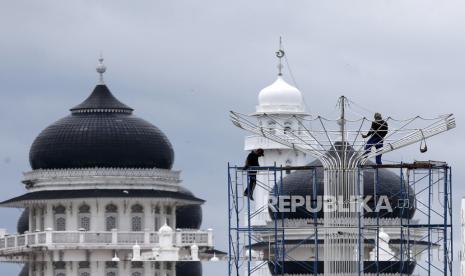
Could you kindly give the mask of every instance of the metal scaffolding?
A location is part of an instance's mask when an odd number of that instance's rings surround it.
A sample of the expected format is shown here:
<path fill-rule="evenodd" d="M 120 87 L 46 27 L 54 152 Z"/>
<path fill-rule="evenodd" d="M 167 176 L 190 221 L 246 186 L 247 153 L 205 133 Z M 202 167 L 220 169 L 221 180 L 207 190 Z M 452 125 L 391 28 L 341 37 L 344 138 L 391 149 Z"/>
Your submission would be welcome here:
<path fill-rule="evenodd" d="M 356 187 L 370 188 L 373 192 L 374 203 L 381 197 L 379 175 L 384 169 L 397 172 L 400 188 L 389 195 L 398 200 L 394 208 L 399 219 L 386 218 L 386 213 L 378 211 L 368 217 L 362 212 L 358 212 L 357 225 L 351 232 L 357 235 L 355 242 L 356 249 L 338 247 L 353 253 L 352 266 L 358 266 L 355 272 L 349 267 L 344 275 L 411 275 L 414 268 L 417 275 L 452 275 L 452 203 L 451 199 L 452 187 L 452 170 L 446 163 L 428 161 L 422 162 L 381 165 L 361 165 L 356 168 L 356 179 Z M 256 184 L 266 189 L 275 197 L 283 196 L 283 181 L 286 171 L 302 170 L 309 174 L 312 180 L 308 187 L 314 199 L 318 196 L 317 171 L 321 166 L 281 167 L 276 166 L 244 168 L 228 165 L 228 204 L 229 226 L 229 276 L 257 275 L 259 270 L 267 268 L 270 275 L 288 275 L 292 274 L 315 275 L 332 275 L 324 272 L 327 268 L 326 242 L 335 240 L 330 235 L 348 230 L 346 222 L 342 226 L 325 224 L 326 212 L 324 218 L 318 217 L 318 212 L 308 212 L 304 223 L 294 225 L 286 219 L 283 212 L 276 211 L 276 205 L 254 206 L 251 200 L 243 195 L 243 190 L 249 186 L 249 171 L 257 172 L 265 180 Z M 254 225 L 253 218 L 265 208 L 269 210 L 270 220 L 266 225 Z M 391 233 L 391 239 L 388 243 L 392 251 L 382 245 L 384 231 Z M 301 258 L 293 252 L 302 249 L 313 254 Z M 363 179 L 371 173 L 373 182 L 364 182 Z M 413 217 L 403 215 L 412 210 L 416 213 Z M 316 209 L 317 201 L 311 200 L 310 206 Z M 343 235 L 342 239 L 345 243 L 348 235 Z M 294 238 L 298 232 L 300 239 Z"/>
<path fill-rule="evenodd" d="M 290 115 L 299 125 L 293 128 L 287 128 L 279 118 L 278 114 L 260 114 L 262 120 L 257 122 L 253 116 L 230 111 L 231 120 L 233 124 L 240 128 L 273 141 L 294 150 L 304 152 L 319 160 L 324 168 L 324 196 L 339 199 L 338 208 L 331 212 L 325 212 L 321 228 L 324 236 L 323 249 L 323 263 L 325 275 L 359 275 L 366 272 L 364 259 L 366 258 L 365 236 L 364 202 L 359 200 L 363 195 L 364 184 L 363 169 L 370 157 L 377 157 L 377 163 L 381 163 L 381 155 L 420 142 L 420 152 L 427 152 L 426 139 L 455 128 L 455 120 L 452 113 L 432 118 L 425 118 L 417 116 L 404 120 L 400 120 L 389 117 L 383 119 L 380 113 L 375 113 L 373 121 L 355 112 L 357 118 L 350 118 L 350 106 L 359 106 L 342 95 L 338 102 L 340 116 L 335 119 L 329 119 L 319 116 L 308 119 L 304 116 Z M 368 134 L 363 134 L 367 122 L 372 122 Z M 323 200 L 323 208 L 329 208 L 332 203 L 328 200 Z M 264 118 L 269 121 L 268 125 L 262 123 Z M 401 223 L 401 233 L 403 233 L 403 223 Z M 376 252 L 377 256 L 384 252 Z M 404 246 L 399 250 L 403 252 Z"/>

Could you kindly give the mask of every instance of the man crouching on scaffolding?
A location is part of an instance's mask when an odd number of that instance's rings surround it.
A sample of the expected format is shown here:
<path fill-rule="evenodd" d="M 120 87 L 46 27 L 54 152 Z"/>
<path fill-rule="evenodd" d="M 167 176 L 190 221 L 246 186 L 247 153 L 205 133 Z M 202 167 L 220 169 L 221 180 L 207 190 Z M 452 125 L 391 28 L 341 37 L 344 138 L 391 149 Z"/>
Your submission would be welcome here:
<path fill-rule="evenodd" d="M 245 162 L 244 170 L 246 170 L 250 167 L 259 167 L 259 160 L 258 162 L 259 157 L 265 156 L 264 155 L 264 150 L 260 148 L 249 153 Z M 249 199 L 253 201 L 254 200 L 253 195 L 254 190 L 256 185 L 256 178 L 257 172 L 255 171 L 248 171 L 248 177 L 249 179 L 248 184 L 248 188 L 246 188 L 243 195 L 249 197 Z"/>
<path fill-rule="evenodd" d="M 372 122 L 371 128 L 366 135 L 362 134 L 362 137 L 365 138 L 370 137 L 365 146 L 365 151 L 364 155 L 368 155 L 374 146 L 377 150 L 383 147 L 384 139 L 388 132 L 388 123 L 382 119 L 382 115 L 379 113 L 375 113 L 374 117 L 375 121 Z M 376 164 L 382 165 L 382 154 L 378 154 L 376 157 Z"/>

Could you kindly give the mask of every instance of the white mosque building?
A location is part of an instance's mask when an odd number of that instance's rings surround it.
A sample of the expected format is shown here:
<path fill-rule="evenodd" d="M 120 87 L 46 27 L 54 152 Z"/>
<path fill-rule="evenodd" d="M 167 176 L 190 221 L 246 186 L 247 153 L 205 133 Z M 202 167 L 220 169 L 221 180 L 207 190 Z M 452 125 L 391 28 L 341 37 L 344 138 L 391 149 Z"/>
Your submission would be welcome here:
<path fill-rule="evenodd" d="M 180 171 L 173 170 L 174 152 L 171 143 L 162 131 L 150 123 L 133 115 L 133 109 L 116 99 L 102 80 L 106 69 L 101 58 L 97 70 L 100 75 L 100 82 L 86 100 L 70 109 L 71 114 L 51 124 L 37 136 L 30 149 L 30 163 L 32 170 L 24 174 L 23 182 L 26 190 L 25 194 L 0 202 L 1 207 L 23 208 L 24 212 L 19 220 L 16 234 L 0 232 L 0 262 L 20 262 L 26 264 L 19 275 L 40 276 L 176 276 L 202 276 L 201 261 L 216 260 L 223 254 L 214 250 L 212 229 L 201 230 L 203 200 L 198 198 L 181 185 Z"/>
<path fill-rule="evenodd" d="M 274 234 L 264 231 L 255 233 L 252 251 L 255 260 L 267 260 L 269 265 L 258 268 L 254 275 L 264 276 L 275 275 L 282 275 L 282 270 L 285 266 L 284 275 L 307 275 L 324 274 L 323 245 L 324 239 L 321 235 L 316 237 L 313 227 L 309 227 L 309 222 L 317 215 L 318 224 L 323 225 L 323 212 L 310 213 L 303 207 L 298 207 L 296 211 L 273 216 L 268 208 L 269 198 L 274 185 L 273 180 L 267 175 L 259 174 L 257 178 L 258 182 L 254 195 L 254 200 L 251 212 L 255 214 L 251 221 L 251 226 L 259 228 L 265 226 L 269 229 L 274 227 L 274 218 L 279 219 L 278 225 L 282 225 L 282 218 L 284 218 L 284 226 L 288 228 L 285 234 L 285 246 L 286 254 L 285 263 L 272 261 L 275 253 L 275 239 Z M 422 241 L 423 234 L 420 230 L 410 236 L 413 250 L 409 256 L 400 256 L 402 240 L 399 227 L 401 219 L 414 219 L 415 211 L 415 196 L 409 196 L 409 209 L 394 207 L 393 212 L 380 214 L 380 225 L 386 226 L 380 230 L 379 234 L 367 234 L 364 243 L 364 275 L 412 275 L 421 251 L 428 246 L 427 242 Z M 320 196 L 324 195 L 323 170 L 320 161 L 310 160 L 306 154 L 280 144 L 258 135 L 245 136 L 245 151 L 249 152 L 260 147 L 264 150 L 264 156 L 259 159 L 260 166 L 316 166 L 316 178 L 307 170 L 284 171 L 282 184 L 277 180 L 282 190 L 281 195 L 299 195 L 304 197 L 313 195 L 313 181 L 316 180 L 316 194 Z M 289 130 L 298 131 L 302 127 L 296 118 L 304 118 L 308 116 L 303 95 L 297 88 L 286 82 L 280 72 L 274 82 L 260 91 L 258 95 L 258 104 L 254 113 L 259 126 L 268 127 L 274 131 L 285 131 Z M 378 196 L 386 195 L 392 203 L 398 201 L 400 186 L 400 176 L 387 169 L 379 169 L 379 185 Z M 364 214 L 364 225 L 375 224 L 376 213 Z M 374 195 L 373 185 L 364 185 L 364 196 Z M 366 173 L 364 177 L 364 183 L 374 183 L 374 174 Z M 380 250 L 375 249 L 378 241 Z M 375 202 L 369 202 L 373 207 Z"/>

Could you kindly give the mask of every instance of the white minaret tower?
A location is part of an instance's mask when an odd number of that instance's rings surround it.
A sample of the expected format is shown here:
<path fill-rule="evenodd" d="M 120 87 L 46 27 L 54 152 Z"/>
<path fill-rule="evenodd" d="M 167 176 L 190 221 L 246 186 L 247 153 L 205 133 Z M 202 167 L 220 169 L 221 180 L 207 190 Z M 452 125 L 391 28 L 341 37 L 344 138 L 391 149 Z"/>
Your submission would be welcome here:
<path fill-rule="evenodd" d="M 301 127 L 298 120 L 294 117 L 302 117 L 307 116 L 304 100 L 301 92 L 295 87 L 287 83 L 282 76 L 282 59 L 286 55 L 282 48 L 280 39 L 280 49 L 275 53 L 279 60 L 278 69 L 278 75 L 275 82 L 261 90 L 258 96 L 258 104 L 254 114 L 260 126 L 267 127 L 276 131 L 299 131 Z M 260 160 L 260 166 L 296 166 L 305 165 L 307 161 L 306 154 L 280 144 L 258 135 L 253 135 L 245 137 L 245 150 L 249 151 L 260 148 L 264 149 L 264 156 Z M 253 218 L 251 224 L 256 225 L 263 225 L 270 220 L 268 213 L 268 208 L 263 208 L 268 204 L 270 190 L 273 188 L 274 182 L 270 180 L 268 176 L 258 175 L 257 180 L 258 182 L 254 194 L 255 203 L 254 205 L 255 211 L 261 210 L 259 214 Z M 266 114 L 273 116 L 264 116 Z"/>

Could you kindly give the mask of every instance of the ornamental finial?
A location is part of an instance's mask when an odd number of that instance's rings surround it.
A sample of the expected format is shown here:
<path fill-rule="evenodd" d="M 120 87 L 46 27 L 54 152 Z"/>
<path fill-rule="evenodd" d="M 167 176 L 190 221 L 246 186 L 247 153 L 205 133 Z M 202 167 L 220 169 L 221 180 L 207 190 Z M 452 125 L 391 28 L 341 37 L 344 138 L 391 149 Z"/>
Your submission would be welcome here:
<path fill-rule="evenodd" d="M 279 49 L 276 53 L 276 57 L 279 59 L 278 68 L 278 76 L 282 76 L 282 71 L 283 67 L 282 63 L 282 59 L 285 55 L 285 53 L 283 49 L 282 48 L 282 38 L 280 35 L 279 42 Z"/>
<path fill-rule="evenodd" d="M 106 71 L 106 67 L 103 62 L 104 60 L 103 56 L 101 53 L 100 56 L 98 60 L 99 62 L 96 68 L 96 70 L 99 74 L 99 84 L 104 84 L 103 75 Z"/>

